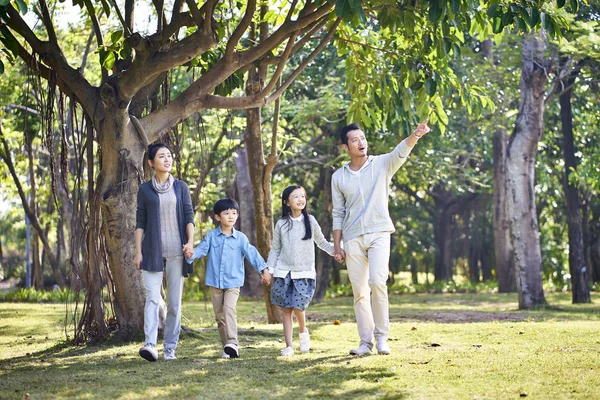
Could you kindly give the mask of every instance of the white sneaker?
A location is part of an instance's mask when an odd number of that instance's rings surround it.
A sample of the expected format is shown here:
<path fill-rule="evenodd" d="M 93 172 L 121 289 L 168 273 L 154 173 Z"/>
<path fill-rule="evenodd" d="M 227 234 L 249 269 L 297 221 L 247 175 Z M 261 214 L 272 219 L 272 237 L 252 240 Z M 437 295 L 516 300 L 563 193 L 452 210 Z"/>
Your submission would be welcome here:
<path fill-rule="evenodd" d="M 237 345 L 233 344 L 226 344 L 224 347 L 224 352 L 230 356 L 230 358 L 238 358 L 239 356 L 239 350 Z"/>
<path fill-rule="evenodd" d="M 391 350 L 388 344 L 387 343 L 387 339 L 385 338 L 377 338 L 376 345 L 377 350 L 379 354 L 383 355 L 387 355 L 391 354 Z"/>
<path fill-rule="evenodd" d="M 309 352 L 311 347 L 311 344 L 309 330 L 308 328 L 305 328 L 305 332 L 299 334 L 300 350 L 302 352 Z"/>
<path fill-rule="evenodd" d="M 221 356 L 222 359 L 229 359 L 230 357 L 229 353 L 228 355 L 224 350 Z"/>
<path fill-rule="evenodd" d="M 281 350 L 281 356 L 286 357 L 293 356 L 294 354 L 294 349 L 290 346 L 287 347 Z"/>
<path fill-rule="evenodd" d="M 174 348 L 170 348 L 172 349 L 165 349 L 164 352 L 164 359 L 167 360 L 175 360 L 177 359 Z"/>
<path fill-rule="evenodd" d="M 139 351 L 139 355 L 143 358 L 149 361 L 153 362 L 158 360 L 158 353 L 154 344 L 148 343 L 146 343 Z"/>
<path fill-rule="evenodd" d="M 364 355 L 371 354 L 371 352 L 372 344 L 364 342 L 361 342 L 358 348 L 350 350 L 350 354 L 353 355 Z"/>

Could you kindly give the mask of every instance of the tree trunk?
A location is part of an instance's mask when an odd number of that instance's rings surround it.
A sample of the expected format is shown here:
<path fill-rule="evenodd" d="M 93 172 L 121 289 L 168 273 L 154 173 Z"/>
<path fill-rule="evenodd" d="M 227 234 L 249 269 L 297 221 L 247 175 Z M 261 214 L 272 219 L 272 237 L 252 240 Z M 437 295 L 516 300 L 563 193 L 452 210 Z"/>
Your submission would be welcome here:
<path fill-rule="evenodd" d="M 240 206 L 239 229 L 247 235 L 251 244 L 256 246 L 257 242 L 256 235 L 254 198 L 250 178 L 248 163 L 248 156 L 245 148 L 239 148 L 236 152 L 238 156 L 235 159 L 235 163 L 237 174 L 235 181 L 238 202 Z M 245 282 L 241 289 L 240 294 L 244 296 L 258 297 L 263 294 L 260 277 L 246 260 L 245 265 Z"/>
<path fill-rule="evenodd" d="M 140 271 L 136 270 L 133 264 L 135 253 L 134 233 L 136 228 L 136 215 L 137 193 L 140 185 L 143 181 L 143 163 L 145 149 L 138 139 L 126 110 L 116 108 L 109 111 L 107 106 L 106 118 L 101 126 L 97 126 L 98 136 L 101 140 L 102 160 L 97 189 L 102 213 L 102 230 L 108 251 L 108 262 L 115 291 L 116 312 L 120 330 L 119 334 L 126 338 L 135 333 L 143 331 L 143 320 L 145 300 L 145 292 Z M 164 302 L 161 301 L 159 327 L 164 327 L 165 309 Z M 96 262 L 101 266 L 101 258 L 96 258 Z"/>
<path fill-rule="evenodd" d="M 505 130 L 501 130 L 494 135 L 493 140 L 493 155 L 494 169 L 493 192 L 493 219 L 494 241 L 494 248 L 496 272 L 499 292 L 504 293 L 517 292 L 517 285 L 515 271 L 514 253 L 512 248 L 510 236 L 510 227 L 508 211 L 508 198 L 506 176 L 506 151 L 508 140 L 508 136 Z"/>
<path fill-rule="evenodd" d="M 436 244 L 437 250 L 435 257 L 435 269 L 434 271 L 435 281 L 452 280 L 453 278 L 453 265 L 452 242 L 452 232 L 453 206 L 444 204 L 444 206 L 438 209 L 438 215 L 436 219 L 434 231 L 434 240 Z"/>
<path fill-rule="evenodd" d="M 563 176 L 563 185 L 566 199 L 569 246 L 569 267 L 572 285 L 572 300 L 573 304 L 591 302 L 590 293 L 588 285 L 588 271 L 586 267 L 583 240 L 583 234 L 580 210 L 578 185 L 569 181 L 570 174 L 577 171 L 577 160 L 575 156 L 575 149 L 573 133 L 573 118 L 571 104 L 572 86 L 580 70 L 575 70 L 570 74 L 564 84 L 567 89 L 560 96 L 561 117 L 563 138 L 563 152 L 565 163 L 565 172 Z"/>
<path fill-rule="evenodd" d="M 542 273 L 542 263 L 534 185 L 536 149 L 543 131 L 544 90 L 547 80 L 546 62 L 544 53 L 546 48 L 544 32 L 527 34 L 523 40 L 522 53 L 522 73 L 520 87 L 521 99 L 515 127 L 507 148 L 506 169 L 508 196 L 508 207 L 512 244 L 514 251 L 519 303 L 519 309 L 528 309 L 546 304 L 543 290 Z"/>
<path fill-rule="evenodd" d="M 480 263 L 482 251 L 482 243 L 483 239 L 480 224 L 479 210 L 476 208 L 470 211 L 474 217 L 470 224 L 470 228 L 468 232 L 471 237 L 468 256 L 469 274 L 470 281 L 474 283 L 480 282 Z"/>
<path fill-rule="evenodd" d="M 416 258 L 412 256 L 411 261 L 410 267 L 411 277 L 411 281 L 413 285 L 418 285 L 418 263 Z"/>
<path fill-rule="evenodd" d="M 257 249 L 266 260 L 270 250 L 274 232 L 273 219 L 271 181 L 270 177 L 265 177 L 266 165 L 261 135 L 261 108 L 248 109 L 246 113 L 247 129 L 245 136 L 245 143 L 247 151 L 250 176 L 254 197 L 256 236 Z M 270 287 L 264 287 L 265 304 L 269 323 L 277 323 L 281 321 L 279 312 L 270 302 Z M 250 72 L 246 92 L 249 96 L 260 92 L 262 85 L 262 80 L 254 67 Z"/>
<path fill-rule="evenodd" d="M 319 179 L 319 185 L 321 189 L 321 217 L 319 221 L 324 236 L 327 240 L 331 240 L 332 230 L 332 203 L 331 180 L 333 173 L 333 168 L 321 168 Z M 331 272 L 333 268 L 334 260 L 326 253 L 321 250 L 318 250 L 316 269 L 317 274 L 316 289 L 314 297 L 315 301 L 320 302 L 324 300 L 327 289 L 329 285 Z"/>

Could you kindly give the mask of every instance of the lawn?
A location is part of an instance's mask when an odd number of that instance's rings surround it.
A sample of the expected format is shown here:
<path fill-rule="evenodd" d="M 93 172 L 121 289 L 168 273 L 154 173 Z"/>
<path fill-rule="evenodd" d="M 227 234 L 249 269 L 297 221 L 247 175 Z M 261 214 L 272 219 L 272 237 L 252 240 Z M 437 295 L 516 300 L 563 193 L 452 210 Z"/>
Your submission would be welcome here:
<path fill-rule="evenodd" d="M 221 350 L 217 332 L 208 328 L 214 327 L 211 305 L 200 302 L 184 303 L 183 324 L 192 330 L 182 334 L 176 361 L 149 363 L 136 356 L 140 343 L 107 343 L 100 346 L 71 347 L 65 344 L 65 304 L 0 303 L 0 399 L 23 399 L 28 393 L 31 399 L 88 398 L 159 399 L 323 398 L 505 399 L 526 397 L 531 399 L 600 398 L 600 308 L 597 304 L 571 305 L 569 293 L 546 294 L 551 307 L 534 311 L 517 311 L 516 294 L 431 294 L 390 296 L 392 328 L 390 340 L 393 355 L 353 357 L 347 351 L 358 344 L 351 298 L 338 298 L 310 306 L 308 311 L 313 347 L 311 353 L 284 358 L 278 356 L 282 346 L 282 327 L 266 324 L 261 301 L 240 301 L 238 309 L 242 358 L 234 360 L 219 360 Z M 594 292 L 593 299 L 598 304 L 600 296 Z"/>

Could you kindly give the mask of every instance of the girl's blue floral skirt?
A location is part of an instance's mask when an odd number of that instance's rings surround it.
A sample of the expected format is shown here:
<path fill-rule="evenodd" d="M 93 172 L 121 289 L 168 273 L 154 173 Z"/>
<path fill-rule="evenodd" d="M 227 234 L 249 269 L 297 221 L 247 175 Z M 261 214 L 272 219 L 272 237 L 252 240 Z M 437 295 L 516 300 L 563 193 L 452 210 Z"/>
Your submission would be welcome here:
<path fill-rule="evenodd" d="M 280 307 L 297 309 L 302 311 L 306 309 L 313 297 L 316 289 L 316 283 L 314 279 L 309 279 L 305 278 L 299 279 L 291 279 L 291 273 L 288 273 L 285 278 L 274 278 L 271 290 L 271 302 L 272 304 Z"/>

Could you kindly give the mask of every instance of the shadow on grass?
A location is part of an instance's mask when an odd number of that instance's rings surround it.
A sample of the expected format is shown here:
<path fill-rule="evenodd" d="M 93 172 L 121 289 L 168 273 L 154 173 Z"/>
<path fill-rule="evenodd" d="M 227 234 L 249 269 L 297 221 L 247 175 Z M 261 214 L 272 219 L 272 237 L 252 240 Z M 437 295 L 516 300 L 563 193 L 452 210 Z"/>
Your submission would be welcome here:
<path fill-rule="evenodd" d="M 3 398 L 23 398 L 25 393 L 30 393 L 32 398 L 60 397 L 77 398 L 109 398 L 132 397 L 157 398 L 291 398 L 326 398 L 330 397 L 361 398 L 374 395 L 373 387 L 381 380 L 392 377 L 396 374 L 383 366 L 362 364 L 359 358 L 337 354 L 314 354 L 289 358 L 277 357 L 279 349 L 245 347 L 241 359 L 221 360 L 215 357 L 197 358 L 215 354 L 220 350 L 217 339 L 198 344 L 197 339 L 186 338 L 186 350 L 178 361 L 148 363 L 131 354 L 120 356 L 104 356 L 97 353 L 113 348 L 113 344 L 107 343 L 92 347 L 73 348 L 63 343 L 24 357 L 18 357 L 0 362 L 0 388 Z M 404 398 L 406 394 L 399 392 L 390 397 L 390 393 L 381 393 L 388 398 Z"/>

